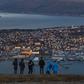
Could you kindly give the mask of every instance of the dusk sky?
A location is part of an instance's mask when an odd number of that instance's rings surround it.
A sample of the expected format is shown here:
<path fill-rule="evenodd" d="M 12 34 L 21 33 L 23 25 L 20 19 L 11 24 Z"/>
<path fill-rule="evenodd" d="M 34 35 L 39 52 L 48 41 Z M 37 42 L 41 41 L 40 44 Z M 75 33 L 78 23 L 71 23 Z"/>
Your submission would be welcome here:
<path fill-rule="evenodd" d="M 10 12 L 15 13 L 24 13 L 31 14 L 29 13 L 34 14 L 42 14 L 46 15 L 44 14 L 49 15 L 84 15 L 84 0 L 0 0 L 0 12 L 8 12 L 12 13 Z"/>

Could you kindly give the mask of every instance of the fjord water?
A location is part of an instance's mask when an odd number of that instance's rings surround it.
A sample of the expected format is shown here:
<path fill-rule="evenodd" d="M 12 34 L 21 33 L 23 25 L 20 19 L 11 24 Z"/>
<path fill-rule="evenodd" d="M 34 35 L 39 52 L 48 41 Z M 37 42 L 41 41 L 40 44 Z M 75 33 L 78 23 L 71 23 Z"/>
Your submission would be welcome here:
<path fill-rule="evenodd" d="M 61 62 L 60 64 L 64 65 L 60 67 L 59 65 L 59 72 L 57 73 L 61 74 L 65 74 L 78 75 L 84 75 L 84 69 L 83 65 L 84 67 L 84 62 L 78 62 L 74 61 L 76 62 L 72 61 L 67 61 L 69 62 Z M 0 73 L 3 74 L 13 74 L 13 68 L 12 61 L 4 61 L 6 62 L 2 61 L 4 62 L 0 62 Z M 40 74 L 39 70 L 39 66 L 36 65 L 34 68 L 34 74 Z M 24 74 L 28 74 L 28 66 L 26 63 L 25 68 Z M 19 70 L 19 66 L 18 69 L 18 75 L 20 71 Z M 46 60 L 46 65 L 48 64 Z M 46 67 L 45 65 L 45 70 L 46 68 Z"/>
<path fill-rule="evenodd" d="M 84 25 L 84 17 L 79 17 L 63 16 L 53 16 L 41 15 L 25 14 L 21 14 L 5 13 L 0 13 L 0 29 L 17 29 L 15 28 L 22 29 L 32 29 L 30 28 L 34 29 L 38 28 L 53 27 L 55 26 L 68 25 L 66 26 L 71 25 Z M 63 67 L 62 66 L 61 71 L 60 73 L 65 74 L 79 74 L 84 75 L 84 69 L 83 65 L 84 67 L 84 62 L 73 62 L 72 64 L 69 62 L 66 63 L 69 64 L 69 63 L 71 64 L 67 66 L 70 68 L 67 69 Z M 0 73 L 3 73 L 8 74 L 13 73 L 13 71 L 12 62 L 10 61 L 6 61 L 4 62 L 0 62 Z M 27 73 L 27 68 L 26 66 L 25 73 Z M 38 72 L 38 69 L 35 71 Z M 65 63 L 64 61 L 62 64 Z"/>
<path fill-rule="evenodd" d="M 0 20 L 0 29 L 18 29 L 16 28 L 21 29 L 19 28 L 26 29 L 32 29 L 30 28 L 34 29 L 39 28 L 51 27 L 65 25 L 65 26 L 68 25 L 66 26 L 71 25 L 83 25 L 84 23 L 84 17 L 78 17 L 64 16 L 53 16 L 41 15 L 27 14 L 21 14 L 7 13 L 0 13 L 0 17 L 1 15 Z"/>

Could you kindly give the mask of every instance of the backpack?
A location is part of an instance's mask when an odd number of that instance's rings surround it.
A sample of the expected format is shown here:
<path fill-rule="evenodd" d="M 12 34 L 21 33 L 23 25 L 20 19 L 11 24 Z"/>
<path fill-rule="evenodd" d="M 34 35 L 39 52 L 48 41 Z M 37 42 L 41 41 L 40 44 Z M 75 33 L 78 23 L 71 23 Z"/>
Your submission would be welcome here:
<path fill-rule="evenodd" d="M 40 60 L 39 62 L 39 66 L 44 66 L 45 64 L 44 60 Z"/>

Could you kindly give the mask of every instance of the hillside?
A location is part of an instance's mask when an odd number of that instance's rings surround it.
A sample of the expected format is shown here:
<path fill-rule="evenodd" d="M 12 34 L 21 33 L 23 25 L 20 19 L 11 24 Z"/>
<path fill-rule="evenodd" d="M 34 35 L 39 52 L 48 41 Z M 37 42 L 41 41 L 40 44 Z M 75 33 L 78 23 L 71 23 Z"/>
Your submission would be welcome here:
<path fill-rule="evenodd" d="M 84 0 L 0 0 L 0 11 L 3 12 L 11 12 L 26 13 L 31 13 L 42 14 L 57 15 L 84 15 Z"/>

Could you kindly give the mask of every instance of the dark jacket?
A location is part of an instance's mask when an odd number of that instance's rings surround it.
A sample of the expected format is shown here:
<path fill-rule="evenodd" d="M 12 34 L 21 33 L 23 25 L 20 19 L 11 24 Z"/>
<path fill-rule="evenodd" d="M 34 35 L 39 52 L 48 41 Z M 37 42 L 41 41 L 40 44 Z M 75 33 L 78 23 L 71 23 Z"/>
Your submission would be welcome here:
<path fill-rule="evenodd" d="M 33 67 L 34 65 L 35 64 L 31 61 L 28 62 L 28 67 Z"/>
<path fill-rule="evenodd" d="M 20 69 L 24 69 L 25 67 L 25 63 L 22 61 L 19 63 Z"/>
<path fill-rule="evenodd" d="M 42 58 L 39 62 L 39 66 L 42 67 L 46 66 L 45 65 L 45 63 L 43 59 Z"/>

